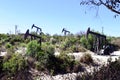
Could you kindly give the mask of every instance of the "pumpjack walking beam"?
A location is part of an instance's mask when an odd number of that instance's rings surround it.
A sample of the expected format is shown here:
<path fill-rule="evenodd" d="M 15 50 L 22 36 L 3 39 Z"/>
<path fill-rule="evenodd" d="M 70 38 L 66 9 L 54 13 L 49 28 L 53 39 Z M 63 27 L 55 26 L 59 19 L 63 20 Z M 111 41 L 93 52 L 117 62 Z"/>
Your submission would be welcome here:
<path fill-rule="evenodd" d="M 39 35 L 42 31 L 42 29 L 38 27 L 33 24 L 31 28 L 31 29 L 36 28 L 37 30 L 36 29 L 36 34 L 37 34 L 39 30 Z"/>
<path fill-rule="evenodd" d="M 106 39 L 106 36 L 95 32 L 90 31 L 90 28 L 88 28 L 87 33 L 87 38 L 89 34 L 92 34 L 98 36 L 96 37 L 101 37 Z"/>

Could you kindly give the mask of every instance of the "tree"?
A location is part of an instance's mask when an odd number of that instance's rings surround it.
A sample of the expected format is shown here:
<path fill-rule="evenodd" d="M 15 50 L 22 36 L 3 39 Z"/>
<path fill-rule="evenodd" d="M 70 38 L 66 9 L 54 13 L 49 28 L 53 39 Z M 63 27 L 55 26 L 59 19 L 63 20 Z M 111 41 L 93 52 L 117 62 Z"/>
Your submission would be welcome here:
<path fill-rule="evenodd" d="M 115 13 L 117 13 L 117 15 L 120 14 L 120 0 L 82 0 L 80 3 L 80 5 L 92 5 L 99 6 L 103 5 L 104 6 L 110 10 Z"/>

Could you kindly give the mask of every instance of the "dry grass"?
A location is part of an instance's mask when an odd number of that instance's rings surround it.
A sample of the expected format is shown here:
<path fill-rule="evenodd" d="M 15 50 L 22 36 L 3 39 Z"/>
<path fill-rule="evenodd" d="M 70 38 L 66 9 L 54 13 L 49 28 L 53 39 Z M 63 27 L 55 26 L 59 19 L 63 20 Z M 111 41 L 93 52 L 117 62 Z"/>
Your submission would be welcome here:
<path fill-rule="evenodd" d="M 115 45 L 120 49 L 120 38 L 115 38 L 117 39 L 114 39 L 110 42 Z"/>
<path fill-rule="evenodd" d="M 92 54 L 86 53 L 84 54 L 83 54 L 80 60 L 80 62 L 87 64 L 89 64 L 93 63 L 93 59 L 91 55 Z"/>

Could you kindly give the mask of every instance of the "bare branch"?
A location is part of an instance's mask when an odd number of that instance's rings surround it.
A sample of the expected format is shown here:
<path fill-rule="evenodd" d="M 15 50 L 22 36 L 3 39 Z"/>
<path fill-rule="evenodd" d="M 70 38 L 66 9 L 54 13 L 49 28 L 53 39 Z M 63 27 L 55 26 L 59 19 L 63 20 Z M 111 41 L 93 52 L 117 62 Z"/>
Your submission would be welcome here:
<path fill-rule="evenodd" d="M 120 0 L 119 0 L 115 0 L 116 2 L 115 3 L 111 1 L 113 0 L 110 0 L 112 4 L 110 5 L 109 6 L 110 1 L 109 3 L 107 2 L 105 3 L 101 0 L 99 0 L 101 4 L 102 4 L 110 10 L 118 14 L 120 14 L 120 10 L 116 10 L 116 8 L 114 8 L 113 4 L 115 4 L 116 6 L 117 1 L 119 2 L 117 3 L 120 3 Z M 118 6 L 119 9 L 119 4 Z"/>
<path fill-rule="evenodd" d="M 120 14 L 120 0 L 83 0 L 85 1 L 81 1 L 80 4 L 81 5 L 92 5 L 99 6 L 103 5 L 108 9 L 115 13 Z"/>

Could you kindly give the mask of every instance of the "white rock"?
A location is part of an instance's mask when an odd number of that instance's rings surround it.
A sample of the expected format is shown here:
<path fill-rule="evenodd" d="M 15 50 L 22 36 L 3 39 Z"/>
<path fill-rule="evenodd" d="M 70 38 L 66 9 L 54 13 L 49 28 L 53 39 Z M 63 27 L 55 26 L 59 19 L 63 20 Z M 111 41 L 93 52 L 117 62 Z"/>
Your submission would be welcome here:
<path fill-rule="evenodd" d="M 55 52 L 54 55 L 56 56 L 60 55 L 60 52 Z"/>
<path fill-rule="evenodd" d="M 2 52 L 1 51 L 0 56 L 4 56 L 8 53 L 6 52 Z"/>

